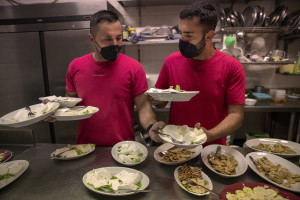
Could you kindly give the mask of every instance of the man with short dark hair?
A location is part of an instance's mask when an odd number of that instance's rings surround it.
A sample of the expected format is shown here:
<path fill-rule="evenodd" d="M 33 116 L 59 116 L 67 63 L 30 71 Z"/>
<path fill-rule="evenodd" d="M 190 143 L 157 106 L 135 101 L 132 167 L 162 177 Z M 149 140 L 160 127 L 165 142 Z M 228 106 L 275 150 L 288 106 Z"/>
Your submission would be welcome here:
<path fill-rule="evenodd" d="M 122 43 L 122 29 L 117 14 L 111 11 L 104 10 L 96 13 L 91 17 L 90 24 L 90 32 L 88 36 L 91 43 L 94 47 L 95 51 L 72 61 L 69 66 L 66 79 L 66 96 L 79 97 L 83 99 L 80 105 L 86 105 L 98 107 L 99 111 L 88 119 L 78 121 L 78 130 L 76 142 L 80 144 L 89 143 L 93 143 L 97 145 L 104 145 L 111 146 L 121 141 L 128 140 L 134 140 L 135 136 L 133 130 L 133 121 L 134 103 L 137 108 L 140 122 L 144 129 L 156 122 L 156 117 L 147 98 L 143 93 L 148 89 L 145 73 L 141 64 L 135 60 L 123 54 L 119 53 Z"/>
<path fill-rule="evenodd" d="M 197 95 L 188 102 L 172 102 L 170 109 L 169 124 L 194 126 L 203 128 L 208 138 L 206 145 L 211 144 L 226 144 L 226 136 L 232 133 L 241 126 L 244 116 L 244 105 L 245 99 L 244 95 L 245 83 L 245 78 L 244 69 L 240 62 L 234 58 L 220 51 L 213 47 L 212 40 L 215 34 L 214 32 L 217 22 L 217 14 L 215 8 L 211 5 L 198 2 L 187 7 L 180 12 L 179 27 L 181 37 L 179 44 L 180 51 L 173 53 L 166 58 L 155 86 L 157 88 L 166 89 L 172 86 L 180 85 L 180 88 L 187 91 L 200 91 Z M 150 99 L 152 104 L 161 108 L 166 106 L 168 102 L 158 102 Z M 154 138 L 155 133 L 150 131 L 150 135 Z M 156 123 L 153 127 L 157 126 Z"/>

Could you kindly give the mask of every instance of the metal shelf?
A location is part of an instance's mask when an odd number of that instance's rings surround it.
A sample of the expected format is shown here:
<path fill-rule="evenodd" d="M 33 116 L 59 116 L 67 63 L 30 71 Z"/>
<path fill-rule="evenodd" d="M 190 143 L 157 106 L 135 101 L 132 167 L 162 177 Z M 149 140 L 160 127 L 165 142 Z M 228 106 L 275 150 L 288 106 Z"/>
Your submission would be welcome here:
<path fill-rule="evenodd" d="M 294 64 L 293 62 L 289 61 L 280 61 L 278 62 L 241 62 L 241 64 L 246 65 L 283 65 L 290 64 Z"/>
<path fill-rule="evenodd" d="M 136 45 L 149 45 L 164 44 L 178 44 L 179 42 L 179 40 L 159 40 L 153 41 L 149 40 L 151 41 L 140 41 L 136 43 L 127 42 L 123 42 L 124 47 L 125 46 Z M 222 41 L 221 39 L 213 39 L 212 42 L 214 43 L 218 43 Z"/>
<path fill-rule="evenodd" d="M 220 32 L 224 33 L 228 32 L 229 33 L 234 33 L 238 31 L 243 31 L 247 33 L 277 33 L 287 31 L 287 28 L 279 26 L 275 26 L 277 27 L 227 27 L 221 28 L 221 30 Z"/>

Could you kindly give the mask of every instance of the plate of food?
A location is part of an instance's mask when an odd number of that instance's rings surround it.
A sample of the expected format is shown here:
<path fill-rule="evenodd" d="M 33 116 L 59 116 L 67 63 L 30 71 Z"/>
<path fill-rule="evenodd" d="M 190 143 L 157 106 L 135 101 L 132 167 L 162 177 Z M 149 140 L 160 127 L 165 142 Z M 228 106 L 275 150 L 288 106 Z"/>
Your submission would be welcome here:
<path fill-rule="evenodd" d="M 30 125 L 40 121 L 46 118 L 52 114 L 59 106 L 59 103 L 53 102 L 49 102 L 46 104 L 41 103 L 29 106 L 29 107 L 31 111 L 29 111 L 28 107 L 22 108 L 12 112 L 5 115 L 0 118 L 0 125 L 12 127 L 21 127 Z"/>
<path fill-rule="evenodd" d="M 245 173 L 248 167 L 245 157 L 238 151 L 235 149 L 227 146 L 219 145 L 209 145 L 204 148 L 201 153 L 201 158 L 204 164 L 211 170 L 217 174 L 223 177 L 229 178 L 232 177 L 236 177 L 241 175 Z"/>
<path fill-rule="evenodd" d="M 300 156 L 300 144 L 290 141 L 280 139 L 266 138 L 258 138 L 256 139 L 251 139 L 246 141 L 245 145 L 250 148 L 256 151 L 261 151 L 266 152 L 288 158 L 289 157 Z"/>
<path fill-rule="evenodd" d="M 13 153 L 11 151 L 4 149 L 0 149 L 0 164 L 6 162 L 7 161 L 12 157 Z"/>
<path fill-rule="evenodd" d="M 65 121 L 80 120 L 89 118 L 93 115 L 99 111 L 99 108 L 90 106 L 74 106 L 76 107 L 68 108 L 59 108 L 51 117 L 55 118 L 58 121 Z"/>
<path fill-rule="evenodd" d="M 258 175 L 267 181 L 276 186 L 293 192 L 300 192 L 300 168 L 294 164 L 287 160 L 279 156 L 264 152 L 252 152 L 246 155 L 246 160 L 250 168 Z M 258 166 L 251 161 L 250 156 L 260 165 Z M 260 166 L 261 166 L 268 172 L 267 176 Z"/>
<path fill-rule="evenodd" d="M 138 142 L 132 141 L 123 141 L 114 145 L 111 151 L 112 157 L 118 162 L 124 165 L 129 166 L 133 166 L 139 164 L 145 160 L 148 154 L 148 151 L 146 147 L 142 144 Z"/>
<path fill-rule="evenodd" d="M 25 172 L 29 165 L 29 162 L 25 160 L 14 160 L 16 161 L 11 161 L 4 163 L 0 164 L 0 189 L 6 186 L 14 181 Z"/>
<path fill-rule="evenodd" d="M 54 96 L 40 97 L 39 100 L 41 100 L 43 102 L 47 102 L 51 101 L 52 102 L 56 102 L 60 104 L 60 107 L 68 107 L 70 108 L 75 106 L 82 101 L 82 98 L 72 97 L 64 97 L 58 96 L 52 95 Z"/>
<path fill-rule="evenodd" d="M 154 100 L 161 101 L 177 101 L 182 102 L 191 100 L 193 97 L 199 93 L 199 91 L 189 91 L 181 90 L 179 86 L 177 84 L 176 89 L 173 89 L 173 87 L 171 87 L 168 89 L 164 89 L 150 88 L 150 89 L 146 91 L 146 94 L 153 98 Z"/>
<path fill-rule="evenodd" d="M 250 182 L 240 182 L 228 186 L 221 192 L 221 196 L 220 200 L 228 200 L 249 199 L 255 200 L 266 199 L 270 199 L 295 200 L 300 200 L 300 198 L 293 194 L 289 192 L 280 189 L 271 185 L 266 184 L 262 183 Z"/>
<path fill-rule="evenodd" d="M 200 145 L 202 145 L 207 140 L 207 136 L 206 135 L 202 129 L 192 128 L 189 127 L 185 125 L 184 126 L 168 125 L 158 132 L 163 134 L 158 134 L 161 139 L 168 143 L 170 143 L 178 147 L 185 148 L 195 148 Z"/>
<path fill-rule="evenodd" d="M 60 148 L 51 153 L 51 159 L 64 160 L 70 160 L 80 158 L 87 155 L 91 153 L 95 150 L 95 144 L 79 144 L 77 145 L 69 145 L 66 147 Z"/>
<path fill-rule="evenodd" d="M 193 149 L 188 149 L 177 147 L 174 145 L 169 143 L 165 143 L 158 147 L 154 152 L 154 158 L 159 162 L 168 165 L 176 165 L 181 164 L 192 159 L 196 157 L 200 154 L 203 147 L 201 146 L 203 145 L 199 145 Z"/>
<path fill-rule="evenodd" d="M 150 182 L 148 176 L 142 172 L 134 169 L 122 167 L 105 167 L 101 168 L 94 169 L 88 172 L 83 176 L 82 180 L 84 185 L 90 190 L 97 193 L 110 196 L 124 196 L 131 195 L 136 193 L 140 190 L 143 190 L 147 188 Z"/>
<path fill-rule="evenodd" d="M 201 185 L 208 189 L 212 190 L 213 186 L 211 181 L 209 177 L 203 172 L 201 167 L 193 166 L 188 166 L 186 163 L 185 165 L 177 167 L 174 172 L 174 177 L 178 185 L 184 190 L 192 194 L 198 196 L 202 196 L 207 195 L 211 192 L 206 191 L 205 189 L 197 185 Z"/>

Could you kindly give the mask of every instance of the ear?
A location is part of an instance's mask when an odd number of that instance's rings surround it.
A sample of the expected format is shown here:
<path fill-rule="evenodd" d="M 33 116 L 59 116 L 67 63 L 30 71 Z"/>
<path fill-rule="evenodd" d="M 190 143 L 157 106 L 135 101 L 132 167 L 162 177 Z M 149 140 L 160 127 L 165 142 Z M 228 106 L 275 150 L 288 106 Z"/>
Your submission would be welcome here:
<path fill-rule="evenodd" d="M 212 30 L 210 30 L 206 35 L 206 40 L 207 40 L 211 41 L 213 38 L 215 34 L 216 33 Z"/>
<path fill-rule="evenodd" d="M 89 32 L 88 37 L 91 43 L 95 42 L 94 41 L 94 38 L 92 34 L 90 33 Z"/>

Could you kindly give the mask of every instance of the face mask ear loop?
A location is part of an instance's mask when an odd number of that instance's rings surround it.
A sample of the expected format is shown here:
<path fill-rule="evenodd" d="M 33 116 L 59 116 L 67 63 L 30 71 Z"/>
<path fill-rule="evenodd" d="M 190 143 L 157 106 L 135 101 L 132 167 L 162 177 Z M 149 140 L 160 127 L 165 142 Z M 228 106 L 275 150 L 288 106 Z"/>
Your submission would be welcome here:
<path fill-rule="evenodd" d="M 201 42 L 203 42 L 204 39 L 205 41 L 206 32 L 203 37 L 199 42 L 200 43 L 198 43 L 194 46 L 198 46 Z"/>

